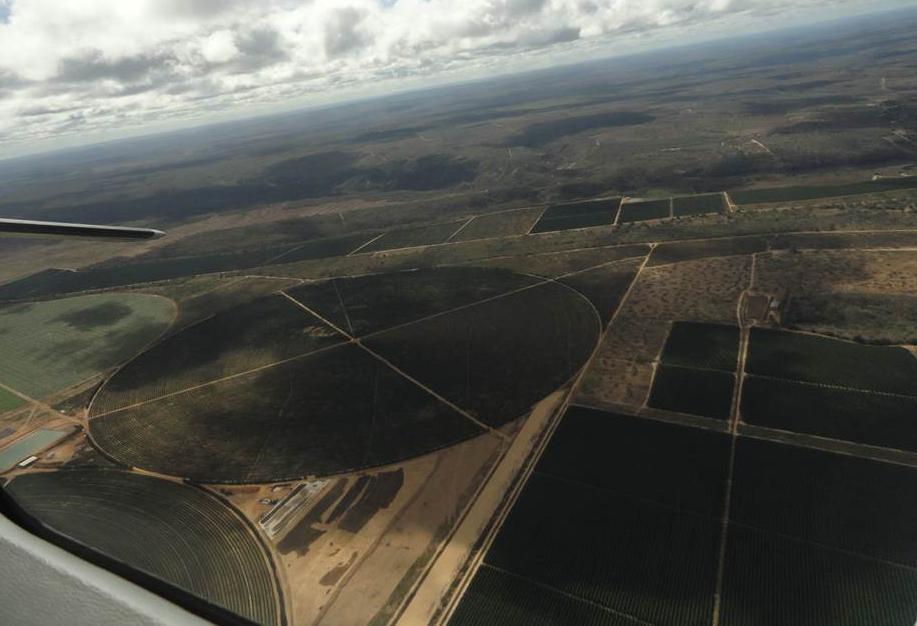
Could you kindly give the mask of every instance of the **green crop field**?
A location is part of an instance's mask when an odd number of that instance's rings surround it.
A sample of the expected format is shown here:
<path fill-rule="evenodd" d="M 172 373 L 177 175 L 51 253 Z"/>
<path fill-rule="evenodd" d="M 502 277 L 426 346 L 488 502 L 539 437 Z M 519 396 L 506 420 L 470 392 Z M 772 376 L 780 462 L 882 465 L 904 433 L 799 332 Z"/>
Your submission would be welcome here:
<path fill-rule="evenodd" d="M 642 259 L 636 258 L 628 262 L 619 262 L 608 264 L 564 277 L 560 282 L 573 288 L 590 300 L 601 318 L 603 324 L 607 324 L 636 275 Z"/>
<path fill-rule="evenodd" d="M 167 329 L 175 314 L 174 302 L 165 298 L 139 294 L 107 294 L 85 296 L 0 307 L 0 382 L 31 397 L 42 398 L 104 371 L 133 356 Z"/>
<path fill-rule="evenodd" d="M 336 323 L 343 321 L 340 327 L 359 336 L 453 309 L 537 283 L 539 279 L 502 269 L 445 267 L 333 280 L 327 283 L 315 283 L 289 289 L 289 294 L 322 316 Z"/>
<path fill-rule="evenodd" d="M 276 258 L 272 263 L 291 263 L 297 261 L 347 255 L 380 234 L 379 232 L 369 232 L 308 241 L 292 248 L 286 253 Z"/>
<path fill-rule="evenodd" d="M 725 211 L 727 207 L 725 199 L 722 193 L 715 193 L 711 194 L 706 194 L 690 196 L 678 197 L 672 199 L 673 217 L 677 217 L 715 213 L 720 213 Z"/>
<path fill-rule="evenodd" d="M 480 427 L 353 344 L 339 345 L 344 338 L 282 295 L 270 295 L 221 313 L 166 339 L 125 366 L 106 383 L 93 404 L 90 431 L 96 443 L 111 456 L 129 465 L 199 480 L 237 482 L 290 479 L 310 474 L 327 474 L 394 462 L 446 446 L 481 433 Z M 289 293 L 350 331 L 367 337 L 366 345 L 460 406 L 497 425 L 521 416 L 536 402 L 565 383 L 585 361 L 598 339 L 598 321 L 591 305 L 575 290 L 504 270 L 472 268 L 445 268 L 312 283 L 291 289 Z M 616 291 L 625 289 L 630 270 Z M 606 287 L 609 274 L 597 276 Z"/>
<path fill-rule="evenodd" d="M 725 420 L 729 417 L 735 379 L 734 374 L 720 371 L 705 370 L 661 364 L 658 368 L 654 379 L 648 405 L 655 408 Z"/>
<path fill-rule="evenodd" d="M 564 418 L 490 548 L 469 589 L 455 611 L 451 624 L 486 624 L 491 617 L 510 610 L 510 624 L 529 624 L 521 606 L 546 612 L 528 617 L 532 622 L 568 624 L 619 624 L 612 616 L 626 616 L 629 623 L 678 624 L 706 624 L 713 609 L 722 506 L 728 466 L 729 438 L 723 434 L 572 406 Z"/>
<path fill-rule="evenodd" d="M 914 516 L 917 511 L 917 468 L 802 447 L 740 437 L 736 450 L 730 517 L 736 523 L 897 564 L 914 569 L 917 564 L 917 544 L 914 540 Z"/>
<path fill-rule="evenodd" d="M 462 441 L 483 432 L 476 424 L 410 382 L 353 344 L 346 344 L 284 364 L 92 419 L 89 430 L 96 444 L 112 457 L 132 466 L 207 482 L 268 482 L 348 471 L 399 461 Z M 426 349 L 421 343 L 411 349 Z"/>
<path fill-rule="evenodd" d="M 295 246 L 284 247 L 196 256 L 148 259 L 140 261 L 119 258 L 73 271 L 52 269 L 0 286 L 0 301 L 42 297 L 152 282 L 194 275 L 237 270 L 256 267 L 282 254 L 294 250 Z"/>
<path fill-rule="evenodd" d="M 214 498 L 195 488 L 151 477 L 114 470 L 71 470 L 51 473 L 29 474 L 15 478 L 8 486 L 9 493 L 26 512 L 57 533 L 79 542 L 93 550 L 144 572 L 260 624 L 279 624 L 283 622 L 278 600 L 279 586 L 269 562 L 269 556 L 239 516 Z"/>
<path fill-rule="evenodd" d="M 456 242 L 487 238 L 521 235 L 527 234 L 543 211 L 540 207 L 524 209 L 477 216 L 451 240 Z"/>
<path fill-rule="evenodd" d="M 587 483 L 629 498 L 650 500 L 674 509 L 686 510 L 710 517 L 721 515 L 727 478 L 730 447 L 729 436 L 723 433 L 576 406 L 568 409 L 539 462 L 537 471 L 576 483 Z"/>
<path fill-rule="evenodd" d="M 23 405 L 25 402 L 22 398 L 0 387 L 0 413 L 2 413 L 13 410 Z"/>
<path fill-rule="evenodd" d="M 626 223 L 649 220 L 662 219 L 669 218 L 671 214 L 671 200 L 667 198 L 665 199 L 640 201 L 632 202 L 626 202 L 622 205 L 619 223 Z"/>
<path fill-rule="evenodd" d="M 807 334 L 760 328 L 753 328 L 751 332 L 746 371 L 751 374 L 885 392 L 917 396 L 917 360 L 904 348 L 866 345 Z"/>
<path fill-rule="evenodd" d="M 442 243 L 446 241 L 456 230 L 464 224 L 466 220 L 426 225 L 390 231 L 386 233 L 368 245 L 359 250 L 359 254 Z"/>
<path fill-rule="evenodd" d="M 543 213 L 542 218 L 551 220 L 561 218 L 571 218 L 576 216 L 595 215 L 600 215 L 607 216 L 610 212 L 613 218 L 619 207 L 622 199 L 618 197 L 606 199 L 591 200 L 560 204 L 549 206 Z"/>
<path fill-rule="evenodd" d="M 412 376 L 489 425 L 498 426 L 522 416 L 537 402 L 563 385 L 583 366 L 594 348 L 599 335 L 600 322 L 591 304 L 575 291 L 555 283 L 547 283 L 526 290 L 372 336 L 365 343 Z"/>
<path fill-rule="evenodd" d="M 744 381 L 742 396 L 742 420 L 749 424 L 903 450 L 917 451 L 917 433 L 914 428 L 914 419 L 917 414 L 917 397 L 887 395 L 861 391 L 840 389 L 777 379 L 766 379 L 750 376 Z"/>
<path fill-rule="evenodd" d="M 917 177 L 900 177 L 833 185 L 819 185 L 793 186 L 730 191 L 729 196 L 738 205 L 801 201 L 825 198 L 872 193 L 902 189 L 917 188 Z"/>
<path fill-rule="evenodd" d="M 345 341 L 344 337 L 284 296 L 270 295 L 228 310 L 189 327 L 159 343 L 124 366 L 105 385 L 93 403 L 92 415 L 98 414 L 168 394 L 304 354 Z"/>
<path fill-rule="evenodd" d="M 626 498 L 593 486 L 559 480 L 535 470 L 484 559 L 486 563 L 506 571 L 523 574 L 532 581 L 651 623 L 701 623 L 712 611 L 715 586 L 720 523 L 716 519 L 668 508 L 649 501 Z"/>
<path fill-rule="evenodd" d="M 468 264 L 473 266 L 503 268 L 550 278 L 556 278 L 570 273 L 588 269 L 612 261 L 645 256 L 649 251 L 649 247 L 644 245 L 624 245 L 620 246 L 606 246 L 561 252 L 553 252 L 541 254 L 526 254 L 515 256 L 499 257 L 483 261 L 474 261 Z"/>
<path fill-rule="evenodd" d="M 539 220 L 532 229 L 531 233 L 541 233 L 613 224 L 621 201 L 621 197 L 596 201 L 588 201 L 551 206 L 546 209 Z"/>
<path fill-rule="evenodd" d="M 723 580 L 722 610 L 720 624 L 724 626 L 771 626 L 775 624 L 825 624 L 851 626 L 909 626 L 917 612 L 917 572 L 852 554 L 740 526 L 730 527 Z"/>
<path fill-rule="evenodd" d="M 543 233 L 584 228 L 607 225 L 613 224 L 615 216 L 614 210 L 607 212 L 601 212 L 585 213 L 568 216 L 546 217 L 543 216 L 532 229 L 531 233 Z"/>
<path fill-rule="evenodd" d="M 768 247 L 768 240 L 763 237 L 751 236 L 753 237 L 734 237 L 697 242 L 693 241 L 681 242 L 664 242 L 656 247 L 648 265 L 652 266 L 722 256 L 746 255 L 766 251 Z"/>
<path fill-rule="evenodd" d="M 485 563 L 480 567 L 449 622 L 450 626 L 488 626 L 494 624 L 509 626 L 580 626 L 586 624 L 593 626 L 633 626 L 633 620 L 613 613 L 604 608 L 547 587 L 534 585 L 518 576 L 495 569 Z"/>
<path fill-rule="evenodd" d="M 783 623 L 908 625 L 917 611 L 917 581 L 913 518 L 917 505 L 917 468 L 807 448 L 742 437 L 736 446 L 724 582 L 722 623 L 740 626 L 760 626 Z"/>
<path fill-rule="evenodd" d="M 720 370 L 727 372 L 735 372 L 738 354 L 739 332 L 737 327 L 718 324 L 687 322 L 675 322 L 672 326 L 661 356 L 662 362 L 668 365 Z"/>

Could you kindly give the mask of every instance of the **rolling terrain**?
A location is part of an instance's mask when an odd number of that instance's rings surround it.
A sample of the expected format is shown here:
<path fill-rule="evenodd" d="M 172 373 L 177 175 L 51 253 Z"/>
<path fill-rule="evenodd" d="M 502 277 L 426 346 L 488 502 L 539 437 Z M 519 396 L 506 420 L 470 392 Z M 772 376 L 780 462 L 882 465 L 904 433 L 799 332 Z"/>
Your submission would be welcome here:
<path fill-rule="evenodd" d="M 0 213 L 164 226 L 166 237 L 142 244 L 0 239 L 0 478 L 5 512 L 31 530 L 212 619 L 274 624 L 625 624 L 734 626 L 820 624 L 912 626 L 917 610 L 917 501 L 917 197 L 912 30 L 917 19 L 911 10 L 822 31 L 781 35 L 792 50 L 756 38 L 581 65 L 212 128 L 200 146 L 171 134 L 21 163 L 0 163 Z"/>

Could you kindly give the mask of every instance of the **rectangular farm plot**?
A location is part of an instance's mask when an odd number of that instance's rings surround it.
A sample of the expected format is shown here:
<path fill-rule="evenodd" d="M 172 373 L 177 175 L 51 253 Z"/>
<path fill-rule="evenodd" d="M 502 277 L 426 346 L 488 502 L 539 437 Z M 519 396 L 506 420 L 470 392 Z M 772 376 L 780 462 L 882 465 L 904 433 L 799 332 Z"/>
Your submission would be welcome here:
<path fill-rule="evenodd" d="M 613 224 L 622 199 L 618 198 L 607 199 L 549 206 L 532 229 L 531 233 L 539 233 L 592 227 Z"/>
<path fill-rule="evenodd" d="M 451 235 L 467 222 L 467 220 L 458 220 L 456 221 L 434 224 L 430 224 L 390 231 L 386 233 L 371 243 L 360 249 L 358 254 L 376 252 L 444 243 Z"/>
<path fill-rule="evenodd" d="M 485 616 L 517 611 L 516 597 L 527 597 L 526 606 L 545 607 L 552 616 L 564 606 L 571 611 L 556 623 L 594 623 L 570 621 L 595 615 L 579 608 L 586 604 L 627 619 L 657 624 L 707 623 L 713 608 L 722 509 L 730 447 L 728 435 L 579 407 L 570 407 L 501 529 L 451 623 L 468 624 L 478 610 Z M 557 605 L 565 597 L 569 605 Z"/>
<path fill-rule="evenodd" d="M 687 322 L 675 322 L 672 326 L 660 359 L 664 364 L 734 372 L 737 364 L 739 340 L 739 331 L 738 327 L 718 324 Z"/>
<path fill-rule="evenodd" d="M 528 578 L 536 583 L 651 623 L 701 623 L 712 613 L 716 576 L 720 523 L 715 519 L 669 508 L 651 502 L 621 497 L 593 486 L 563 481 L 536 471 L 530 478 L 484 560 L 485 564 Z"/>
<path fill-rule="evenodd" d="M 814 384 L 750 376 L 745 379 L 742 391 L 741 412 L 743 422 L 753 425 L 884 447 L 917 452 L 917 397 L 904 396 L 828 387 Z"/>
<path fill-rule="evenodd" d="M 778 624 L 909 624 L 917 610 L 917 546 L 913 521 L 917 508 L 917 468 L 791 445 L 740 437 L 736 447 L 723 592 L 722 625 L 751 626 Z"/>
<path fill-rule="evenodd" d="M 724 420 L 729 419 L 736 375 L 727 372 L 707 370 L 660 364 L 657 369 L 648 403 L 650 407 L 676 412 Z"/>
<path fill-rule="evenodd" d="M 730 516 L 733 523 L 914 568 L 917 564 L 917 531 L 913 522 L 917 509 L 917 468 L 842 454 L 744 437 L 739 437 L 736 449 Z"/>
<path fill-rule="evenodd" d="M 0 450 L 0 474 L 16 466 L 16 464 L 30 456 L 38 453 L 54 444 L 72 433 L 74 428 L 62 431 L 54 430 L 35 430 Z"/>
<path fill-rule="evenodd" d="M 291 263 L 299 261 L 316 259 L 339 256 L 345 256 L 377 237 L 381 233 L 373 232 L 334 237 L 308 241 L 293 248 L 288 252 L 271 260 L 270 265 Z"/>
<path fill-rule="evenodd" d="M 808 334 L 753 327 L 751 331 L 746 373 L 851 388 L 917 396 L 917 360 L 904 348 L 865 345 Z"/>
<path fill-rule="evenodd" d="M 450 626 L 479 626 L 487 624 L 499 624 L 503 626 L 581 626 L 586 623 L 592 626 L 633 626 L 633 620 L 616 614 L 591 603 L 541 585 L 536 585 L 523 577 L 494 568 L 485 563 L 480 567 L 449 622 Z"/>
<path fill-rule="evenodd" d="M 672 198 L 673 216 L 678 217 L 716 213 L 723 213 L 728 209 L 724 195 L 721 193 L 713 193 L 709 194 L 705 194 Z"/>
<path fill-rule="evenodd" d="M 663 242 L 656 247 L 647 266 L 655 266 L 707 258 L 746 255 L 762 252 L 768 250 L 768 242 L 765 237 L 733 237 L 700 241 L 685 241 Z"/>
<path fill-rule="evenodd" d="M 843 552 L 733 524 L 729 534 L 724 572 L 720 625 L 725 626 L 771 626 L 777 624 L 858 624 L 874 626 L 899 626 L 911 624 L 917 611 L 917 572 L 854 554 Z"/>
<path fill-rule="evenodd" d="M 625 223 L 661 219 L 665 219 L 671 217 L 672 205 L 671 199 L 667 198 L 666 199 L 633 201 L 625 201 L 621 208 L 621 212 L 618 222 Z"/>
<path fill-rule="evenodd" d="M 449 241 L 456 242 L 468 241 L 480 239 L 524 235 L 529 232 L 542 213 L 541 207 L 536 207 L 490 214 L 478 215 Z"/>
<path fill-rule="evenodd" d="M 731 438 L 723 433 L 577 406 L 570 406 L 540 460 L 537 471 L 576 483 L 586 483 L 631 498 L 649 500 L 675 509 L 686 510 L 713 517 L 721 515 L 726 484 Z"/>
<path fill-rule="evenodd" d="M 903 189 L 917 188 L 917 176 L 911 177 L 887 178 L 875 180 L 833 185 L 814 185 L 768 188 L 741 190 L 728 192 L 734 202 L 740 205 L 801 201 L 824 198 L 873 193 Z"/>

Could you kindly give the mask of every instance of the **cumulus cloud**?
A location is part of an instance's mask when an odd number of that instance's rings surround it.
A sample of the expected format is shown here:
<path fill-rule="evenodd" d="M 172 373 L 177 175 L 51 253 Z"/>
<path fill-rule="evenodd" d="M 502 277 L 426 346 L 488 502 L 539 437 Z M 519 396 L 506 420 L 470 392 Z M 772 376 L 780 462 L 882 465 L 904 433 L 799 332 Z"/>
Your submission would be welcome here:
<path fill-rule="evenodd" d="M 55 136 L 109 129 L 133 130 L 153 121 L 188 119 L 209 111 L 237 109 L 242 106 L 279 104 L 289 100 L 382 81 L 493 67 L 503 69 L 533 53 L 581 45 L 613 45 L 622 34 L 650 32 L 718 20 L 726 16 L 771 12 L 782 7 L 838 3 L 831 0 L 78 0 L 0 0 L 0 145 L 13 145 Z"/>

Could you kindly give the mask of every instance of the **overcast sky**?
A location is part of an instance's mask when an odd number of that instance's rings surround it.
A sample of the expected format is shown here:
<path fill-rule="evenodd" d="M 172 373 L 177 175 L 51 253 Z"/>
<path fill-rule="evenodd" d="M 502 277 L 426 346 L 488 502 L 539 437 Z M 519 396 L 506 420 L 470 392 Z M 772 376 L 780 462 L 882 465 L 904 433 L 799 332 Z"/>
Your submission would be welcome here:
<path fill-rule="evenodd" d="M 0 0 L 0 157 L 216 119 L 410 87 L 532 66 L 671 43 L 676 35 L 686 41 L 737 33 L 734 28 L 763 29 L 901 4 L 893 0 L 872 3 L 847 0 L 73 0 Z"/>

